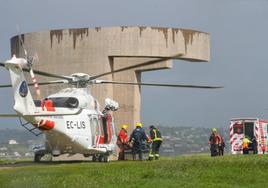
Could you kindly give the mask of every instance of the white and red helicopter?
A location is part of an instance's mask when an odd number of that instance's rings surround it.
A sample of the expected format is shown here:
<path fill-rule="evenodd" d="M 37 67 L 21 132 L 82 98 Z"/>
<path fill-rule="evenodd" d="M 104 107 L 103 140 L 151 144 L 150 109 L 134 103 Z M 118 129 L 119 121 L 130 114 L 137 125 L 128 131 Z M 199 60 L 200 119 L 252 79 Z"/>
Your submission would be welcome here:
<path fill-rule="evenodd" d="M 178 87 L 213 89 L 222 87 L 187 85 L 173 84 L 149 83 L 136 83 L 113 81 L 97 80 L 97 78 L 107 75 L 161 62 L 179 57 L 181 54 L 175 56 L 148 61 L 137 65 L 130 66 L 120 69 L 92 76 L 82 73 L 76 73 L 69 76 L 63 76 L 32 69 L 33 63 L 33 58 L 28 56 L 25 49 L 25 58 L 18 58 L 15 56 L 3 63 L 0 62 L 0 66 L 4 67 L 9 71 L 11 79 L 11 85 L 0 85 L 0 88 L 13 87 L 15 103 L 14 108 L 17 114 L 1 114 L 0 117 L 19 117 L 22 125 L 36 135 L 43 133 L 46 139 L 45 143 L 45 147 L 35 149 L 34 161 L 38 163 L 45 154 L 52 154 L 52 156 L 58 156 L 64 154 L 82 154 L 86 157 L 92 156 L 92 161 L 103 161 L 108 162 L 111 154 L 116 153 L 116 133 L 114 121 L 110 111 L 116 111 L 119 106 L 117 102 L 107 98 L 105 101 L 105 106 L 101 111 L 98 101 L 91 94 L 87 86 L 94 84 L 109 84 L 142 85 L 153 86 Z M 39 85 L 60 84 L 63 83 L 69 84 L 69 87 L 62 90 L 45 98 L 41 98 Z M 34 74 L 60 79 L 55 81 L 37 82 Z M 34 100 L 28 86 L 34 86 L 39 100 Z M 28 84 L 25 78 L 25 73 L 30 73 L 33 82 Z M 30 129 L 28 125 L 34 126 Z M 40 133 L 35 132 L 37 129 Z"/>

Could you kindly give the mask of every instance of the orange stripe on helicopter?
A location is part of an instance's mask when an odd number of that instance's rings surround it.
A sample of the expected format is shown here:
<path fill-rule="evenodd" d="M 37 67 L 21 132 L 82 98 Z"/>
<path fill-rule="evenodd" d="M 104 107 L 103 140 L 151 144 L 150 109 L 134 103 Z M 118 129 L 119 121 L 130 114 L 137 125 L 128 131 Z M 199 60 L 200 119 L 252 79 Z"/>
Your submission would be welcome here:
<path fill-rule="evenodd" d="M 42 130 L 50 130 L 54 128 L 55 124 L 55 122 L 54 121 L 46 120 L 42 120 L 38 123 L 37 123 L 33 125 Z"/>

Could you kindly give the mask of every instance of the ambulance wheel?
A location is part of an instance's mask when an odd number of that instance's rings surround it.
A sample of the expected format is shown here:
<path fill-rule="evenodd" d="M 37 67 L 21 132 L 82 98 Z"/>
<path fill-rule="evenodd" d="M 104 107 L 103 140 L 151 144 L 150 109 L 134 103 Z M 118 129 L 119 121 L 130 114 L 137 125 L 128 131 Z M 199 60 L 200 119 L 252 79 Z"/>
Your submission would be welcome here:
<path fill-rule="evenodd" d="M 41 154 L 35 154 L 34 157 L 34 162 L 40 162 L 42 157 L 44 156 Z"/>
<path fill-rule="evenodd" d="M 110 162 L 110 156 L 109 155 L 105 155 L 104 158 L 104 162 Z"/>

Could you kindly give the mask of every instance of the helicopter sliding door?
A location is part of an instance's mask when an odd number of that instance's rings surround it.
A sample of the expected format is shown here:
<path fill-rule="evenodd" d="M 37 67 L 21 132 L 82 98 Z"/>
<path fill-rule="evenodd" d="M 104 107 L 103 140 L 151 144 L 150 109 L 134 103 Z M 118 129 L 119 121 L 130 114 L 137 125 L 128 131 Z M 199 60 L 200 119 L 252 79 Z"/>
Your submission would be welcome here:
<path fill-rule="evenodd" d="M 92 137 L 91 140 L 92 146 L 94 146 L 98 147 L 99 144 L 110 144 L 112 140 L 114 131 L 112 119 L 112 117 L 109 113 L 104 116 L 91 115 L 89 116 L 90 124 L 90 128 Z"/>
<path fill-rule="evenodd" d="M 111 115 L 107 113 L 107 114 L 104 115 L 102 119 L 103 123 L 104 137 L 104 143 L 106 144 L 110 144 L 111 140 L 112 140 L 113 132 L 112 121 L 112 117 Z"/>

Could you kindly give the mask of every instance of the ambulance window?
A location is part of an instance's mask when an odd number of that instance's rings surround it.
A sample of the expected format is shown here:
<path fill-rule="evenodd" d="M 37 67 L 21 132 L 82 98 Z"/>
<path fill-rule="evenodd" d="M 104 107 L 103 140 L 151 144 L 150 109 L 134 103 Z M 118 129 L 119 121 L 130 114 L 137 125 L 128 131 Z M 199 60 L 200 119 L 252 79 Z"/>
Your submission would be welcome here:
<path fill-rule="evenodd" d="M 243 132 L 243 124 L 235 124 L 233 125 L 234 133 L 238 134 L 242 134 Z"/>

